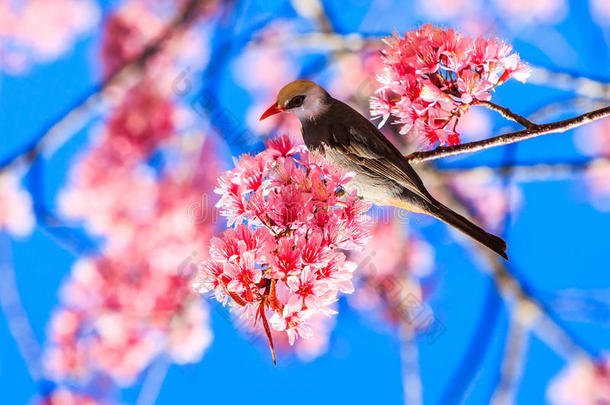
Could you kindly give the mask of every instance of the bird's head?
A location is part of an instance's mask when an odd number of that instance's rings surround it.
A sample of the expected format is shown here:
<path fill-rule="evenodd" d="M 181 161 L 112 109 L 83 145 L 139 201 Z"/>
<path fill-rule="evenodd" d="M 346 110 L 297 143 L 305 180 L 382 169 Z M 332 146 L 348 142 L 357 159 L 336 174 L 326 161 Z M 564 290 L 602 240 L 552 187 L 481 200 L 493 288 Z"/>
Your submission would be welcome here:
<path fill-rule="evenodd" d="M 272 115 L 285 111 L 295 114 L 301 121 L 305 120 L 314 119 L 328 108 L 331 99 L 328 93 L 322 87 L 311 81 L 305 80 L 296 80 L 284 86 L 278 94 L 276 102 L 264 112 L 260 118 L 262 120 Z"/>

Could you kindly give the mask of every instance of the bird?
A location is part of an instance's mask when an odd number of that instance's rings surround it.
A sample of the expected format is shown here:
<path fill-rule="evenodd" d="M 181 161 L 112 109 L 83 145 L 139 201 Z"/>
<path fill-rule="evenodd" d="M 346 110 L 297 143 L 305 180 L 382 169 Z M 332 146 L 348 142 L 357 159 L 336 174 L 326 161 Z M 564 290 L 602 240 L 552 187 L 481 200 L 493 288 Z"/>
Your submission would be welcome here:
<path fill-rule="evenodd" d="M 381 132 L 372 122 L 348 105 L 332 97 L 324 88 L 309 80 L 295 80 L 281 88 L 274 103 L 259 117 L 261 121 L 272 115 L 284 112 L 294 114 L 300 121 L 303 140 L 308 150 L 321 153 L 326 160 L 354 173 L 354 177 L 345 185 L 345 191 L 349 193 L 355 191 L 360 198 L 381 206 L 393 206 L 413 212 L 428 214 L 450 225 L 496 253 L 508 261 L 506 242 L 501 238 L 489 233 L 465 217 L 444 205 L 430 194 L 421 179 L 405 157 Z"/>

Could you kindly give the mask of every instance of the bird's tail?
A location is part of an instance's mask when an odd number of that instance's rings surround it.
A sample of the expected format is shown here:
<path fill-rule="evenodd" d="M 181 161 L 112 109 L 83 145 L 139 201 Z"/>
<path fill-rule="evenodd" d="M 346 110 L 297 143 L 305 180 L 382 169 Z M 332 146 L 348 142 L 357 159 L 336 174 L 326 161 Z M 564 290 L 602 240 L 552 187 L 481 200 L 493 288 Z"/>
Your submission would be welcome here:
<path fill-rule="evenodd" d="M 503 239 L 487 232 L 466 218 L 435 200 L 436 203 L 428 213 L 459 230 L 468 236 L 495 252 L 506 260 L 508 260 L 508 257 L 506 253 L 507 245 Z"/>

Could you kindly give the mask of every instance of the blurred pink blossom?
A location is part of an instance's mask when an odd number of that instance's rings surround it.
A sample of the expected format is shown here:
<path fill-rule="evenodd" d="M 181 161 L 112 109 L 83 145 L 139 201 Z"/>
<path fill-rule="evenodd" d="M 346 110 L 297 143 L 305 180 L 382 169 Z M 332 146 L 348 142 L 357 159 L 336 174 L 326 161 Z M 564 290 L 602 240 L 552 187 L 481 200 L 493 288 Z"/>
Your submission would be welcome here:
<path fill-rule="evenodd" d="M 591 156 L 610 156 L 610 125 L 609 120 L 600 120 L 579 130 L 575 139 L 576 146 L 583 152 Z"/>
<path fill-rule="evenodd" d="M 190 288 L 189 278 L 192 272 L 184 258 L 207 243 L 212 234 L 212 215 L 199 222 L 189 216 L 188 207 L 211 191 L 212 180 L 216 178 L 213 164 L 206 167 L 206 177 L 187 175 L 179 170 L 167 171 L 157 178 L 142 165 L 134 166 L 131 158 L 121 166 L 119 156 L 102 154 L 104 144 L 92 149 L 90 156 L 75 166 L 73 177 L 76 181 L 64 192 L 60 205 L 67 215 L 87 221 L 92 230 L 106 237 L 107 243 L 104 255 L 83 260 L 77 264 L 63 289 L 62 308 L 53 316 L 47 360 L 49 370 L 63 378 L 85 378 L 95 371 L 102 371 L 121 383 L 128 384 L 158 355 L 164 352 L 177 363 L 198 361 L 211 341 L 207 308 Z"/>
<path fill-rule="evenodd" d="M 234 62 L 232 68 L 237 83 L 249 92 L 250 101 L 245 116 L 247 125 L 257 134 L 279 133 L 288 135 L 296 142 L 300 137 L 300 124 L 297 118 L 288 114 L 279 114 L 259 122 L 260 114 L 274 102 L 278 89 L 296 78 L 298 67 L 295 63 L 293 55 L 272 44 L 279 38 L 288 37 L 295 34 L 295 27 L 291 23 L 283 21 L 274 21 L 261 30 L 256 39 L 258 43 L 271 43 L 265 46 L 255 44 L 247 48 Z"/>
<path fill-rule="evenodd" d="M 577 132 L 575 138 L 575 142 L 578 148 L 584 153 L 590 156 L 599 157 L 610 157 L 610 123 L 606 120 L 601 120 Z M 610 174 L 610 164 L 605 161 L 598 161 L 589 166 L 585 173 L 584 180 L 588 188 L 593 206 L 602 211 L 610 211 L 610 183 L 607 178 Z"/>
<path fill-rule="evenodd" d="M 172 115 L 174 111 L 172 103 L 168 98 L 163 96 L 155 89 L 154 84 L 146 80 L 142 81 L 128 90 L 121 103 L 115 110 L 109 119 L 107 136 L 111 139 L 107 141 L 112 144 L 117 143 L 120 149 L 134 150 L 146 157 L 164 140 L 173 134 L 174 127 Z"/>
<path fill-rule="evenodd" d="M 358 268 L 356 272 L 356 291 L 350 298 L 349 303 L 355 308 L 362 312 L 378 314 L 393 326 L 407 319 L 406 307 L 409 300 L 416 299 L 419 303 L 423 302 L 423 295 L 418 279 L 429 276 L 434 268 L 434 250 L 426 241 L 411 235 L 407 236 L 403 225 L 397 220 L 376 222 L 371 231 L 371 241 L 367 244 L 366 248 L 358 257 Z M 412 325 L 416 327 L 424 327 L 427 325 Z"/>
<path fill-rule="evenodd" d="M 132 257 L 125 265 L 123 257 L 104 257 L 83 259 L 74 266 L 71 279 L 63 286 L 62 297 L 63 307 L 53 315 L 49 332 L 51 344 L 47 352 L 46 361 L 47 369 L 58 379 L 86 380 L 96 371 L 105 373 L 120 383 L 129 384 L 158 355 L 163 352 L 178 363 L 198 361 L 211 341 L 207 308 L 190 290 L 187 279 L 176 270 L 162 272 L 150 265 L 138 247 L 132 246 L 130 250 Z"/>
<path fill-rule="evenodd" d="M 547 390 L 547 398 L 552 405 L 604 405 L 610 403 L 610 362 L 606 359 L 594 364 L 587 360 L 577 360 L 573 361 L 552 380 Z"/>
<path fill-rule="evenodd" d="M 195 286 L 200 293 L 214 292 L 216 299 L 221 302 L 231 301 L 231 305 L 241 307 L 241 313 L 253 322 L 261 319 L 272 345 L 269 324 L 276 330 L 285 332 L 291 346 L 298 337 L 311 338 L 316 334 L 308 320 L 316 314 L 333 315 L 335 311 L 332 306 L 339 292 L 350 293 L 354 290 L 351 281 L 354 266 L 339 249 L 348 250 L 362 248 L 368 239 L 366 210 L 371 206 L 352 195 L 340 200 L 336 191 L 350 179 L 341 169 L 328 163 L 320 156 L 309 153 L 284 135 L 268 142 L 266 150 L 255 156 L 243 155 L 236 162 L 236 168 L 224 174 L 219 181 L 219 189 L 221 214 L 227 216 L 229 225 L 236 225 L 211 242 L 210 259 L 202 264 Z"/>
<path fill-rule="evenodd" d="M 101 50 L 101 56 L 104 63 L 104 68 L 107 74 L 112 73 L 140 54 L 148 44 L 161 34 L 164 26 L 164 22 L 161 17 L 155 14 L 144 2 L 135 0 L 129 1 L 115 13 L 109 17 L 105 24 Z"/>
<path fill-rule="evenodd" d="M 463 115 L 458 124 L 457 129 L 460 135 L 462 141 L 473 141 L 488 138 L 492 133 L 493 124 L 488 110 L 481 107 L 469 109 L 468 114 Z"/>
<path fill-rule="evenodd" d="M 381 119 L 380 126 L 384 124 L 390 116 L 394 116 L 402 134 L 410 134 L 429 147 L 437 145 L 454 145 L 460 142 L 456 127 L 460 117 L 466 113 L 471 105 L 491 99 L 490 92 L 496 87 L 511 78 L 523 81 L 528 77 L 529 71 L 509 45 L 494 38 L 471 38 L 457 33 L 452 29 L 447 30 L 424 24 L 422 28 L 405 33 L 404 38 L 396 34 L 385 39 L 387 47 L 383 52 L 384 67 L 378 75 L 379 87 L 376 94 L 371 100 L 371 116 Z"/>
<path fill-rule="evenodd" d="M 610 211 L 610 181 L 607 180 L 610 178 L 610 163 L 606 162 L 596 162 L 586 169 L 585 180 L 589 188 L 589 192 L 592 198 L 592 205 L 601 211 L 606 212 Z"/>
<path fill-rule="evenodd" d="M 12 171 L 0 172 L 0 231 L 5 231 L 14 236 L 26 236 L 33 230 L 35 223 L 35 219 L 32 210 L 32 199 L 29 193 L 20 185 L 20 180 Z"/>
<path fill-rule="evenodd" d="M 100 18 L 100 11 L 98 5 L 93 0 L 28 0 L 17 3 L 8 1 L 0 1 L 0 39 L 4 42 L 3 47 L 5 60 L 0 60 L 1 66 L 13 73 L 19 73 L 27 68 L 33 63 L 49 61 L 57 58 L 69 50 L 74 44 L 79 36 L 87 32 L 97 24 Z"/>
<path fill-rule="evenodd" d="M 84 221 L 89 232 L 104 237 L 106 243 L 99 253 L 82 259 L 74 267 L 62 290 L 61 305 L 52 316 L 46 358 L 47 371 L 57 379 L 83 381 L 99 373 L 110 376 L 120 384 L 130 384 L 160 354 L 177 363 L 197 362 L 212 340 L 207 305 L 191 289 L 192 261 L 205 259 L 208 252 L 199 252 L 200 247 L 208 244 L 214 228 L 213 201 L 208 200 L 217 177 L 213 146 L 201 133 L 189 134 L 185 141 L 177 123 L 176 104 L 171 94 L 160 89 L 158 81 L 145 76 L 141 81 L 121 91 L 95 143 L 72 168 L 68 186 L 60 193 L 59 206 L 65 217 Z M 149 166 L 148 161 L 156 153 L 168 158 L 162 167 Z M 200 215 L 195 217 L 191 209 L 194 203 L 200 204 Z"/>
<path fill-rule="evenodd" d="M 589 0 L 590 14 L 596 23 L 602 26 L 606 27 L 610 25 L 610 3 L 605 0 Z"/>
<path fill-rule="evenodd" d="M 502 179 L 494 175 L 492 170 L 485 168 L 480 168 L 461 173 L 457 173 L 451 177 L 451 186 L 466 203 L 470 205 L 474 209 L 475 215 L 482 223 L 485 228 L 501 231 L 500 226 L 502 226 L 509 211 L 513 216 L 517 214 L 523 201 L 523 196 L 520 188 L 516 184 L 511 184 L 509 190 L 502 184 Z"/>
<path fill-rule="evenodd" d="M 40 405 L 102 405 L 106 402 L 101 402 L 90 396 L 73 391 L 67 388 L 59 388 L 54 390 L 45 397 L 36 401 L 35 404 Z"/>
<path fill-rule="evenodd" d="M 169 21 L 179 10 L 183 1 L 173 1 L 128 0 L 113 14 L 106 21 L 100 50 L 104 72 L 107 76 L 133 61 L 165 33 Z M 199 4 L 197 18 L 188 29 L 176 30 L 173 34 L 153 56 L 147 60 L 144 75 L 145 82 L 161 95 L 168 97 L 177 91 L 176 84 L 181 80 L 191 80 L 190 76 L 207 62 L 209 51 L 205 23 L 218 4 L 215 0 Z M 111 88 L 106 91 L 106 97 L 114 91 L 119 93 L 119 99 L 122 99 L 122 89 Z"/>

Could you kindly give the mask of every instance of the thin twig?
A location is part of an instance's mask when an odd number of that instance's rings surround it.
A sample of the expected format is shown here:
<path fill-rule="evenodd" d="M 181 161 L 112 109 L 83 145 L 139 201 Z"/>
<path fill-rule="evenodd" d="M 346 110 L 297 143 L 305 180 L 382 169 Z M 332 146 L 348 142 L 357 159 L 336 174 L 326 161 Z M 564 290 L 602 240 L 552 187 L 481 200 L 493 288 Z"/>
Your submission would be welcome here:
<path fill-rule="evenodd" d="M 318 0 L 291 0 L 291 4 L 296 12 L 303 17 L 314 21 L 322 32 L 328 34 L 333 34 L 334 30 L 331 22 L 325 11 L 322 1 Z"/>
<path fill-rule="evenodd" d="M 159 356 L 149 368 L 146 375 L 136 402 L 136 405 L 154 405 L 156 402 L 161 390 L 161 388 L 167 374 L 169 367 L 169 361 L 163 356 Z"/>
<path fill-rule="evenodd" d="M 589 112 L 573 118 L 552 123 L 536 125 L 535 127 L 515 132 L 509 133 L 483 140 L 446 147 L 439 147 L 431 151 L 415 152 L 406 156 L 410 163 L 419 163 L 446 157 L 475 152 L 498 146 L 506 145 L 517 142 L 548 134 L 557 133 L 561 133 L 569 130 L 610 116 L 610 106 Z"/>
<path fill-rule="evenodd" d="M 527 350 L 527 342 L 529 329 L 527 325 L 527 321 L 523 322 L 519 315 L 519 308 L 514 308 L 511 314 L 511 321 L 506 339 L 505 349 L 501 369 L 501 377 L 492 398 L 491 405 L 506 405 L 514 403 L 515 394 L 520 382 L 525 362 L 525 354 Z"/>
<path fill-rule="evenodd" d="M 518 123 L 526 128 L 533 128 L 537 126 L 536 124 L 524 117 L 517 114 L 513 112 L 509 109 L 496 104 L 489 101 L 477 101 L 475 105 L 480 105 L 499 113 L 504 117 L 508 119 Z"/>
<path fill-rule="evenodd" d="M 552 71 L 548 69 L 537 66 L 531 66 L 532 73 L 528 81 L 534 84 L 539 84 L 555 88 L 572 92 L 579 96 L 591 99 L 597 99 L 610 100 L 610 85 L 607 81 L 599 80 L 571 73 Z"/>
<path fill-rule="evenodd" d="M 43 377 L 41 364 L 40 360 L 41 356 L 41 348 L 39 343 L 36 338 L 27 314 L 20 297 L 14 269 L 10 260 L 10 243 L 5 235 L 0 233 L 0 280 L 0 307 L 8 324 L 8 328 L 16 343 L 17 347 L 34 382 L 39 382 Z"/>

